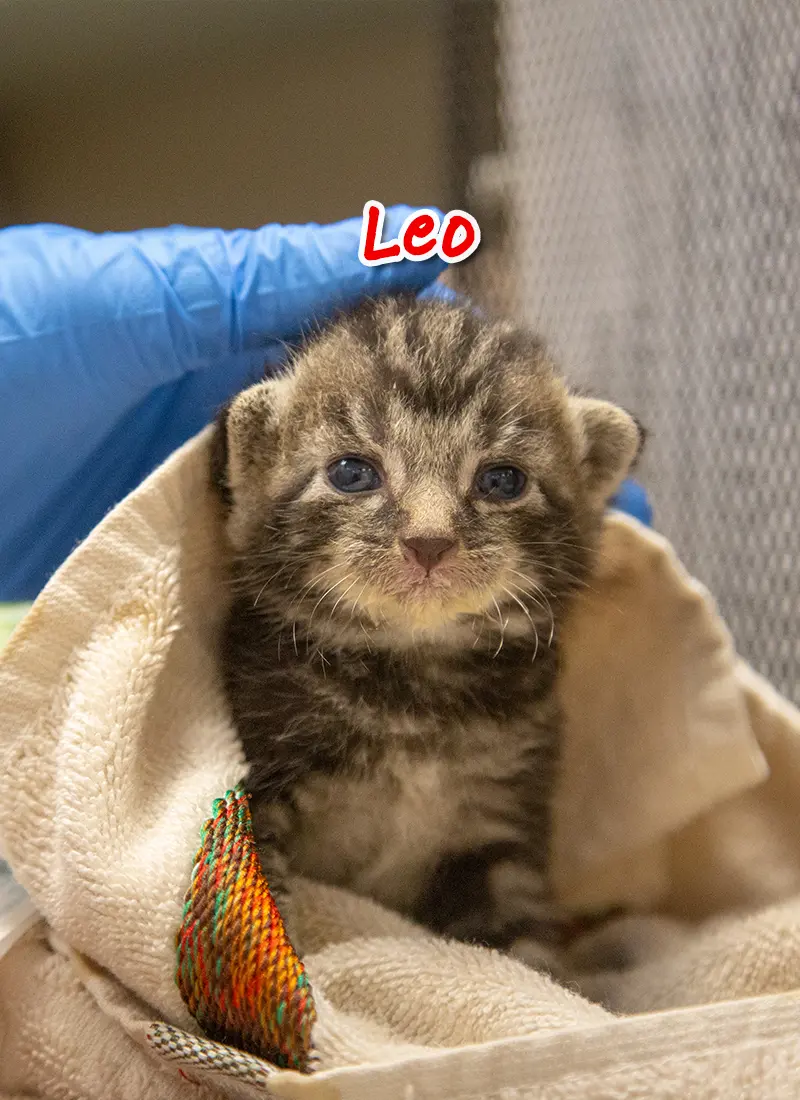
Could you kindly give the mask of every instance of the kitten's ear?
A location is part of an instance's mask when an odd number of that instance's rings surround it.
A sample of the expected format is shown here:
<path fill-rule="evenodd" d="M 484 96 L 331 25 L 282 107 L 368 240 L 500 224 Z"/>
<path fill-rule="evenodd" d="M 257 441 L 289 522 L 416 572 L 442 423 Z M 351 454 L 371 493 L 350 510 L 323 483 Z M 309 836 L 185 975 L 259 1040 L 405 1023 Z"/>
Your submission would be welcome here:
<path fill-rule="evenodd" d="M 278 434 L 277 411 L 279 403 L 279 384 L 275 379 L 255 385 L 244 391 L 231 400 L 217 416 L 211 450 L 210 463 L 212 483 L 226 506 L 230 508 L 247 486 L 249 474 L 264 469 L 274 456 L 277 446 Z"/>
<path fill-rule="evenodd" d="M 578 434 L 582 468 L 587 488 L 596 503 L 603 504 L 615 493 L 637 459 L 644 442 L 644 432 L 636 420 L 620 407 L 602 400 L 571 396 L 569 402 Z"/>

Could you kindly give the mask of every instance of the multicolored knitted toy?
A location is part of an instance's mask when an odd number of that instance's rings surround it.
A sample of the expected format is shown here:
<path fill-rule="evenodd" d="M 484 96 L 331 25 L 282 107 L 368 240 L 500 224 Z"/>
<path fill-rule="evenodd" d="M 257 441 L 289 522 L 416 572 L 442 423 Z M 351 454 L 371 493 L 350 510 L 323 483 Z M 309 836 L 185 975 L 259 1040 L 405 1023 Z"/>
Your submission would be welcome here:
<path fill-rule="evenodd" d="M 304 968 L 290 942 L 284 925 L 264 877 L 253 840 L 248 797 L 240 786 L 213 804 L 213 816 L 204 825 L 178 937 L 177 984 L 191 1014 L 209 1037 L 255 1054 L 285 1068 L 309 1071 L 311 1031 L 316 1016 L 313 998 Z"/>

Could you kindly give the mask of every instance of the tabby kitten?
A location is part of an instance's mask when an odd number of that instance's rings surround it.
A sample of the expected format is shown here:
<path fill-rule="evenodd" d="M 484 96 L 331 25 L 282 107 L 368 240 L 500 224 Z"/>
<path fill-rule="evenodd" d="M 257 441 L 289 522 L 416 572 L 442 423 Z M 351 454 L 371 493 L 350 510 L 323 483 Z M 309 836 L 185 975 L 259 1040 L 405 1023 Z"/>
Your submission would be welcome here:
<path fill-rule="evenodd" d="M 367 303 L 307 343 L 282 377 L 260 383 L 237 396 L 219 420 L 213 464 L 215 481 L 227 506 L 234 598 L 224 634 L 222 656 L 230 704 L 247 755 L 255 832 L 264 869 L 283 904 L 287 871 L 347 887 L 458 937 L 506 947 L 517 936 L 542 936 L 549 915 L 546 884 L 549 808 L 560 734 L 556 685 L 560 628 L 569 599 L 590 568 L 605 503 L 628 470 L 639 448 L 639 428 L 629 415 L 609 403 L 571 396 L 537 340 L 507 323 L 488 322 L 463 307 L 388 297 Z"/>

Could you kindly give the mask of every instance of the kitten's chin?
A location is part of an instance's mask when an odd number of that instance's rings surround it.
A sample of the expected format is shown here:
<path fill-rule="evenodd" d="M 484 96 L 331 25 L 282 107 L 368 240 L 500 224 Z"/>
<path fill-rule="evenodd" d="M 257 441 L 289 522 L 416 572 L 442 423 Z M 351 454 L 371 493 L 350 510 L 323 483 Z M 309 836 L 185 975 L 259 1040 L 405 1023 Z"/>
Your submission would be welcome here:
<path fill-rule="evenodd" d="M 387 594 L 374 589 L 360 593 L 356 604 L 357 610 L 368 617 L 375 623 L 413 633 L 422 632 L 438 632 L 468 617 L 484 615 L 492 602 L 491 594 L 474 592 L 458 593 L 437 587 L 417 584 L 401 594 Z"/>

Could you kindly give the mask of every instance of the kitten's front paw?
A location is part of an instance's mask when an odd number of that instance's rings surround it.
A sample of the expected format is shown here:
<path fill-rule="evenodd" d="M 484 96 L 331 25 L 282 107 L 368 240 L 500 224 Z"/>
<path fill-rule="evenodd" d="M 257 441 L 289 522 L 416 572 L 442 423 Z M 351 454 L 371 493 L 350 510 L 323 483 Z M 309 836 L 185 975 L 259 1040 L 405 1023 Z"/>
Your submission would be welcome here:
<path fill-rule="evenodd" d="M 565 977 L 565 970 L 560 957 L 560 953 L 554 947 L 549 947 L 530 937 L 519 937 L 513 941 L 508 951 L 510 955 L 533 969 L 543 972 L 557 981 L 563 981 Z"/>
<path fill-rule="evenodd" d="M 493 902 L 493 919 L 498 936 L 504 934 L 508 945 L 519 940 L 538 944 L 546 950 L 559 948 L 573 937 L 574 915 L 549 897 L 544 875 L 520 861 L 504 860 L 497 863 L 490 871 L 489 885 Z"/>
<path fill-rule="evenodd" d="M 630 914 L 616 917 L 590 930 L 570 947 L 570 965 L 573 970 L 581 972 L 614 971 L 620 972 L 635 968 L 661 955 L 680 949 L 691 932 L 690 926 L 670 918 L 656 915 Z"/>

